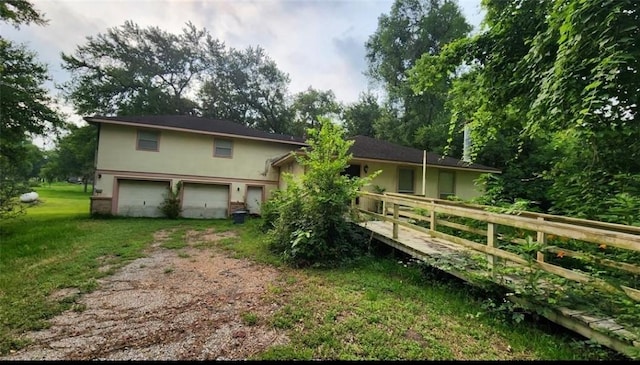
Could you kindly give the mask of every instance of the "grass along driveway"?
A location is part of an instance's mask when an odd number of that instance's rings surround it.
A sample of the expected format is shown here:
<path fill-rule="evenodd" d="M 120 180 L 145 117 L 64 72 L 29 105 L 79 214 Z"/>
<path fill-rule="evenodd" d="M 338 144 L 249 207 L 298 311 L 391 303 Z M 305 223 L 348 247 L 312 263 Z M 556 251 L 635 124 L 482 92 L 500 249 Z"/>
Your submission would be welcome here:
<path fill-rule="evenodd" d="M 276 343 L 245 356 L 258 359 L 616 359 L 621 357 L 601 347 L 592 345 L 546 322 L 524 321 L 516 324 L 502 318 L 509 313 L 494 310 L 496 306 L 464 284 L 435 275 L 426 276 L 420 266 L 399 264 L 397 258 L 373 256 L 364 258 L 351 267 L 329 270 L 294 270 L 282 267 L 266 248 L 255 221 L 233 226 L 229 220 L 217 221 L 146 219 L 88 219 L 88 195 L 81 193 L 81 186 L 62 184 L 49 188 L 36 189 L 44 202 L 30 209 L 26 217 L 0 224 L 0 267 L 0 352 L 6 354 L 28 345 L 23 336 L 25 332 L 56 326 L 54 317 L 65 311 L 80 313 L 97 309 L 83 300 L 102 295 L 105 280 L 121 275 L 134 260 L 149 254 L 156 231 L 173 232 L 158 249 L 171 253 L 186 264 L 194 258 L 187 253 L 190 232 L 200 232 L 210 229 L 236 232 L 237 238 L 217 240 L 214 247 L 202 247 L 197 249 L 221 249 L 229 259 L 247 259 L 256 263 L 255 270 L 277 270 L 274 280 L 264 280 L 266 290 L 260 294 L 260 308 L 241 310 L 232 317 L 241 324 L 282 334 L 290 340 Z M 177 267 L 166 267 L 156 276 L 158 280 L 180 274 Z M 54 298 L 50 295 L 66 288 L 77 288 L 64 298 Z M 210 310 L 222 309 L 222 304 L 217 303 Z M 155 344 L 150 337 L 145 347 Z M 175 334 L 177 340 L 188 335 Z M 132 340 L 128 347 L 137 346 Z M 155 345 L 163 346 L 159 339 Z"/>

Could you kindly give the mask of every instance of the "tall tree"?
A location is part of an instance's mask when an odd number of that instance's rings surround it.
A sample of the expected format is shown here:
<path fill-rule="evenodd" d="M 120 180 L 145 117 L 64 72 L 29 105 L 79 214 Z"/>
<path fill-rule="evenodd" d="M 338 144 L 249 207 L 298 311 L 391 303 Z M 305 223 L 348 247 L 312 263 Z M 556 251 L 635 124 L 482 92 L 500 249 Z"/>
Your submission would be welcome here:
<path fill-rule="evenodd" d="M 416 65 L 411 78 L 417 93 L 436 87 L 443 75 L 453 75 L 459 66 L 466 64 L 472 71 L 456 79 L 449 101 L 454 116 L 470 120 L 478 155 L 509 156 L 503 161 L 507 172 L 495 187 L 502 197 L 531 199 L 530 191 L 544 194 L 556 212 L 596 219 L 619 193 L 637 195 L 640 209 L 640 129 L 636 118 L 640 95 L 639 48 L 640 3 L 633 0 L 610 1 L 590 0 L 522 1 L 485 0 L 483 4 L 487 11 L 485 32 L 475 37 L 455 42 L 444 49 L 440 56 L 425 55 Z M 520 186 L 515 197 L 512 189 L 505 189 L 509 185 Z M 533 184 L 537 189 L 522 187 Z"/>
<path fill-rule="evenodd" d="M 137 24 L 127 21 L 122 26 L 109 29 L 106 34 L 99 34 L 95 37 L 89 36 L 86 44 L 77 47 L 74 54 L 62 54 L 63 68 L 71 72 L 73 79 L 62 87 L 69 101 L 73 103 L 79 114 L 97 113 L 106 115 L 123 114 L 193 114 L 197 112 L 197 104 L 190 95 L 195 91 L 195 81 L 210 66 L 211 62 L 221 56 L 224 45 L 214 39 L 204 30 L 199 30 L 189 22 L 179 35 L 169 33 L 157 27 L 140 28 Z"/>
<path fill-rule="evenodd" d="M 63 67 L 72 73 L 72 80 L 62 87 L 79 114 L 97 113 L 109 115 L 171 114 L 198 115 L 229 120 L 270 132 L 286 133 L 290 130 L 291 116 L 285 100 L 289 79 L 260 47 L 236 50 L 213 38 L 206 29 L 198 29 L 189 22 L 180 34 L 173 34 L 156 27 L 142 28 L 132 22 L 126 22 L 122 26 L 109 29 L 107 33 L 87 38 L 86 44 L 77 47 L 73 55 L 63 54 Z"/>
<path fill-rule="evenodd" d="M 0 186 L 0 218 L 9 217 L 21 212 L 16 196 L 27 189 L 26 183 L 30 174 L 24 172 L 31 170 L 25 165 L 32 150 L 30 136 L 43 135 L 55 130 L 64 124 L 58 113 L 51 107 L 53 101 L 44 85 L 49 78 L 46 66 L 36 61 L 36 55 L 20 45 L 16 45 L 0 36 L 0 58 L 2 62 L 0 68 L 0 109 L 2 115 L 0 119 Z M 0 4 L 0 15 L 2 20 L 18 26 L 20 22 L 42 24 L 46 22 L 39 12 L 32 7 L 31 3 L 24 1 L 11 1 Z"/>
<path fill-rule="evenodd" d="M 262 47 L 249 47 L 243 51 L 232 48 L 221 57 L 221 62 L 217 65 L 208 69 L 206 81 L 199 94 L 202 99 L 202 114 L 205 116 L 235 121 L 262 130 L 275 133 L 289 133 L 291 128 L 291 114 L 286 102 L 286 95 L 289 82 L 289 76 L 277 68 L 276 63 L 268 57 Z"/>
<path fill-rule="evenodd" d="M 342 106 L 337 100 L 332 90 L 318 90 L 310 87 L 306 90 L 298 93 L 294 95 L 293 100 L 292 108 L 295 115 L 293 130 L 294 135 L 303 136 L 309 128 L 316 128 L 320 126 L 319 118 L 324 117 L 329 117 L 338 115 L 342 111 Z"/>
<path fill-rule="evenodd" d="M 440 82 L 438 89 L 431 89 L 418 94 L 413 93 L 407 79 L 406 73 L 423 54 L 437 55 L 444 45 L 456 39 L 466 36 L 471 29 L 455 1 L 445 0 L 396 0 L 392 6 L 390 14 L 384 14 L 379 17 L 377 30 L 366 43 L 367 59 L 369 63 L 368 76 L 382 85 L 387 95 L 387 116 L 376 130 L 377 135 L 385 139 L 395 142 L 433 150 L 446 146 L 446 137 L 442 136 L 439 140 L 428 140 L 423 137 L 430 135 L 429 131 L 443 129 L 435 125 L 446 123 L 448 119 L 444 110 L 445 93 L 448 87 L 447 79 Z M 388 128 L 391 124 L 395 128 Z"/>
<path fill-rule="evenodd" d="M 375 137 L 374 123 L 380 119 L 382 115 L 382 110 L 375 95 L 370 92 L 360 94 L 358 101 L 349 105 L 344 108 L 343 115 L 344 125 L 346 133 L 349 136 L 361 135 Z"/>

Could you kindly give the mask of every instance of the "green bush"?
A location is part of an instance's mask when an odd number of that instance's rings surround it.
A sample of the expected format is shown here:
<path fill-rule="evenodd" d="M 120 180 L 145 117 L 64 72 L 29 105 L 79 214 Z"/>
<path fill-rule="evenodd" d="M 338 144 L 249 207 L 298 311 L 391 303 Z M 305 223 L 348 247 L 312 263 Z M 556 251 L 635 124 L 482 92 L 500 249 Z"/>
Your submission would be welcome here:
<path fill-rule="evenodd" d="M 177 219 L 180 215 L 182 211 L 180 206 L 180 202 L 179 195 L 181 187 L 181 183 L 179 182 L 176 187 L 176 191 L 172 191 L 169 187 L 164 195 L 165 198 L 160 206 L 160 209 L 167 218 L 172 219 Z"/>
<path fill-rule="evenodd" d="M 305 167 L 306 173 L 299 182 L 289 174 L 284 174 L 287 184 L 287 189 L 276 194 L 267 205 L 267 227 L 272 226 L 269 232 L 269 246 L 271 250 L 281 255 L 284 261 L 295 266 L 334 266 L 360 255 L 365 247 L 366 240 L 347 219 L 351 212 L 350 203 L 356 196 L 358 190 L 379 173 L 377 172 L 366 178 L 350 177 L 342 174 L 352 156 L 347 152 L 353 142 L 345 140 L 343 127 L 332 124 L 328 119 L 322 119 L 320 130 L 310 129 L 308 143 L 310 148 L 305 148 L 305 154 L 296 157 L 297 161 Z"/>

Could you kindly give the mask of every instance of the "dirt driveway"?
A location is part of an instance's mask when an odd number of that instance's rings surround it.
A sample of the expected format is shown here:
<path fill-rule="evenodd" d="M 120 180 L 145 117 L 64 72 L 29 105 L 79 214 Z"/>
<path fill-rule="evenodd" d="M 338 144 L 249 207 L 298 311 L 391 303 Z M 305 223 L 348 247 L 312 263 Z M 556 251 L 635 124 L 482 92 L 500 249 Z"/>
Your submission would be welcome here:
<path fill-rule="evenodd" d="M 34 342 L 30 346 L 0 359 L 7 360 L 76 360 L 99 359 L 122 360 L 177 360 L 244 359 L 273 345 L 288 343 L 288 337 L 266 325 L 264 319 L 278 309 L 278 305 L 265 299 L 267 287 L 279 277 L 279 271 L 244 260 L 231 258 L 219 248 L 194 248 L 194 244 L 214 241 L 234 234 L 230 232 L 217 233 L 210 230 L 202 232 L 187 232 L 187 247 L 177 250 L 161 248 L 161 243 L 168 238 L 168 232 L 158 232 L 146 257 L 135 260 L 120 269 L 113 275 L 100 280 L 98 289 L 81 297 L 77 302 L 76 309 L 67 311 L 52 319 L 50 328 L 26 334 Z M 69 289 L 55 294 L 58 298 L 74 294 Z"/>

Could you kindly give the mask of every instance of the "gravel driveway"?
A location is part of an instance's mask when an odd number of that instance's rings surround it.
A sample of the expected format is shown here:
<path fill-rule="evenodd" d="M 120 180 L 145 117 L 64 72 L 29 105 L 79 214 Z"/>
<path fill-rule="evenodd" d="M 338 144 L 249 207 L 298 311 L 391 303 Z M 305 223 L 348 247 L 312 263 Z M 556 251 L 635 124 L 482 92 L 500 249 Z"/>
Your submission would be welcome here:
<path fill-rule="evenodd" d="M 155 241 L 145 257 L 132 261 L 112 275 L 100 280 L 96 290 L 79 298 L 75 310 L 67 311 L 50 320 L 51 328 L 26 334 L 33 344 L 0 360 L 76 360 L 99 359 L 126 360 L 177 360 L 244 359 L 273 345 L 288 343 L 288 337 L 266 325 L 264 319 L 278 309 L 278 305 L 265 299 L 266 289 L 280 276 L 277 270 L 245 260 L 231 258 L 219 248 L 194 248 L 195 244 L 232 236 L 233 232 L 216 232 L 210 230 L 201 232 L 187 232 L 187 247 L 177 250 L 161 248 L 161 243 L 168 238 L 168 232 L 160 231 L 155 236 Z M 59 298 L 73 293 L 67 289 L 54 295 Z M 258 319 L 255 324 L 246 318 Z"/>

